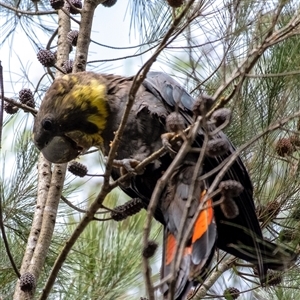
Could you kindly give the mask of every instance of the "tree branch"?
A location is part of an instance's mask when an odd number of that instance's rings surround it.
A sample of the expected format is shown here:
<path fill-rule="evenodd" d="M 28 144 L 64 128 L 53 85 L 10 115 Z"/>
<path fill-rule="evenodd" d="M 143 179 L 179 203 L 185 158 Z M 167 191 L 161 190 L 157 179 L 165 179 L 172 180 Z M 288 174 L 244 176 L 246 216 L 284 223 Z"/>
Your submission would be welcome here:
<path fill-rule="evenodd" d="M 38 193 L 38 197 L 43 197 L 37 199 L 37 203 L 42 205 L 37 205 L 35 214 L 36 220 L 31 229 L 32 236 L 30 235 L 27 248 L 31 248 L 31 238 L 38 232 L 40 232 L 31 258 L 26 252 L 23 260 L 24 266 L 22 265 L 21 269 L 32 274 L 35 278 L 37 282 L 41 273 L 50 245 L 56 220 L 58 206 L 65 178 L 67 164 L 63 165 L 55 165 L 52 174 L 50 173 L 45 177 L 41 174 L 39 185 L 40 192 Z M 65 61 L 69 54 L 69 45 L 66 43 L 60 43 L 61 40 L 65 40 L 70 29 L 70 20 L 60 9 L 58 12 L 58 34 L 59 38 L 58 43 L 58 62 Z M 28 298 L 33 299 L 34 295 L 34 291 L 28 295 L 20 290 L 20 288 L 16 287 L 14 298 L 16 300 L 28 300 Z M 41 170 L 45 167 L 44 171 L 47 172 L 51 167 L 42 155 L 39 157 L 39 165 Z M 60 72 L 56 72 L 57 77 L 61 75 Z M 51 181 L 49 186 L 49 180 Z M 28 260 L 30 257 L 30 263 Z"/>
<path fill-rule="evenodd" d="M 46 15 L 57 14 L 57 11 L 53 10 L 54 11 L 27 11 L 16 9 L 15 7 L 8 5 L 3 2 L 0 2 L 0 6 L 1 6 L 18 14 L 25 15 L 38 16 L 42 15 Z"/>

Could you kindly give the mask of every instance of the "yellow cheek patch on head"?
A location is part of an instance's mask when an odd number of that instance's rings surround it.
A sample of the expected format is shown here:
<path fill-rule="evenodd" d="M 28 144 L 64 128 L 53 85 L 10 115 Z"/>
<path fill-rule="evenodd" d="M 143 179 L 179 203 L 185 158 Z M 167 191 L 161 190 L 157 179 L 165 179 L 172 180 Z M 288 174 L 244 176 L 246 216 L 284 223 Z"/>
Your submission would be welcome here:
<path fill-rule="evenodd" d="M 106 86 L 103 84 L 99 84 L 98 80 L 91 80 L 90 85 L 90 94 L 89 99 L 91 103 L 91 105 L 97 107 L 98 114 L 92 114 L 88 117 L 88 121 L 91 122 L 96 125 L 99 129 L 101 132 L 105 128 L 106 120 L 108 116 L 108 112 L 106 100 Z"/>
<path fill-rule="evenodd" d="M 62 77 L 64 82 L 69 84 L 70 90 L 62 97 L 58 99 L 56 107 L 59 111 L 59 113 L 64 121 L 68 120 L 72 113 L 72 119 L 75 119 L 79 122 L 87 123 L 88 122 L 94 124 L 98 131 L 96 132 L 88 134 L 88 132 L 72 131 L 65 134 L 75 141 L 84 148 L 88 148 L 92 146 L 100 146 L 103 142 L 101 135 L 106 126 L 107 118 L 109 114 L 108 107 L 106 89 L 106 85 L 100 80 L 87 76 L 79 81 L 77 76 L 73 75 L 66 75 Z"/>
<path fill-rule="evenodd" d="M 74 85 L 73 89 L 61 100 L 60 107 L 71 110 L 79 110 L 83 113 L 87 113 L 88 117 L 87 118 L 88 121 L 96 125 L 100 133 L 105 128 L 106 120 L 108 116 L 107 104 L 106 99 L 106 88 L 104 84 L 99 83 L 99 81 L 93 79 L 84 84 L 80 84 Z"/>

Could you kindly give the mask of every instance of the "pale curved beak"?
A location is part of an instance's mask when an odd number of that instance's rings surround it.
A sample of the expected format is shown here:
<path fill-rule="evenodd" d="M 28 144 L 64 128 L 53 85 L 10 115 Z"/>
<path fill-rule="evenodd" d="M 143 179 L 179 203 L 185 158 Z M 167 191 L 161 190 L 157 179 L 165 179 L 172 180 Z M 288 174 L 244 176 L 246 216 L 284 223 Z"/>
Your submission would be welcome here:
<path fill-rule="evenodd" d="M 79 155 L 81 151 L 72 140 L 66 137 L 62 136 L 54 136 L 48 143 L 41 151 L 45 158 L 51 162 L 54 163 L 66 163 L 74 159 Z"/>

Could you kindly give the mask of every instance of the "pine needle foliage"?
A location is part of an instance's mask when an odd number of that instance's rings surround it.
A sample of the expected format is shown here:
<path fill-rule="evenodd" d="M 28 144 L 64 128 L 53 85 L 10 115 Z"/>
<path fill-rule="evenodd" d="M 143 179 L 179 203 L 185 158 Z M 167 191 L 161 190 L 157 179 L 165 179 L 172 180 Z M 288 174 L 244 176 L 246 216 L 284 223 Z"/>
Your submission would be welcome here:
<path fill-rule="evenodd" d="M 38 153 L 30 141 L 30 133 L 26 131 L 18 135 L 15 145 L 20 151 L 16 153 L 15 162 L 11 164 L 12 168 L 6 165 L 4 158 L 2 161 L 2 173 L 0 179 L 0 186 L 2 206 L 3 223 L 14 260 L 17 266 L 20 265 L 25 248 L 32 221 L 32 209 L 35 205 L 36 185 L 36 162 Z M 12 298 L 15 282 L 16 284 L 16 276 L 8 259 L 5 247 L 2 239 L 0 239 L 0 279 L 3 284 L 1 284 L 1 294 L 8 299 Z M 11 171 L 10 176 L 6 172 Z"/>

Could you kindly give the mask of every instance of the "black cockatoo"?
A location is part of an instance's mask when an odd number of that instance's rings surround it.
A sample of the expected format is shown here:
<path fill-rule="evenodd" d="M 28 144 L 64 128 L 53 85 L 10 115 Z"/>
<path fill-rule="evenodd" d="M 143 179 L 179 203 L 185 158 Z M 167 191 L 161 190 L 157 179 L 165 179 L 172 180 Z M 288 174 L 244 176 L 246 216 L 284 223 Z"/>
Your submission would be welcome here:
<path fill-rule="evenodd" d="M 133 78 L 114 75 L 96 74 L 91 71 L 65 75 L 55 80 L 47 92 L 34 122 L 33 136 L 34 142 L 47 159 L 54 163 L 64 163 L 73 159 L 93 146 L 99 147 L 104 155 L 108 155 L 110 144 L 119 125 L 125 108 Z M 204 208 L 198 215 L 192 231 L 185 245 L 184 255 L 178 271 L 174 299 L 184 299 L 192 285 L 205 280 L 216 247 L 237 257 L 252 263 L 256 266 L 261 281 L 265 282 L 267 269 L 282 270 L 290 267 L 297 257 L 293 252 L 263 239 L 261 229 L 256 215 L 253 197 L 253 188 L 247 171 L 239 156 L 227 171 L 221 181 L 238 185 L 240 192 L 231 194 L 230 201 L 235 211 L 234 215 L 228 215 L 219 203 L 222 196 L 219 194 L 201 204 Z M 166 74 L 158 72 L 149 72 L 138 90 L 115 158 L 130 164 L 131 161 L 141 161 L 166 144 L 163 138 L 168 131 L 166 119 L 176 111 L 184 128 L 194 123 L 195 100 L 172 78 Z M 187 154 L 181 163 L 174 171 L 167 185 L 161 195 L 155 213 L 155 218 L 164 225 L 164 237 L 162 277 L 169 275 L 171 263 L 174 259 L 174 251 L 182 214 L 186 205 L 199 152 L 195 151 Z M 199 205 L 205 197 L 205 193 L 219 172 L 211 172 L 236 151 L 224 133 L 220 131 L 210 139 L 216 139 L 216 148 L 219 140 L 226 141 L 227 148 L 220 154 L 217 149 L 215 155 L 205 155 L 194 188 L 186 222 L 187 228 Z M 172 151 L 168 151 L 159 158 L 146 166 L 143 173 L 131 177 L 130 182 L 120 188 L 131 197 L 141 198 L 146 208 L 158 180 L 167 169 L 176 155 Z M 201 128 L 196 137 L 192 147 L 200 149 L 203 145 L 205 128 Z M 121 177 L 121 169 L 115 168 L 112 173 L 113 180 Z M 162 294 L 168 296 L 169 286 L 167 282 L 162 287 Z M 203 181 L 199 179 L 204 174 L 209 174 Z M 222 186 L 226 191 L 226 183 Z M 174 148 L 181 146 L 177 143 Z"/>

